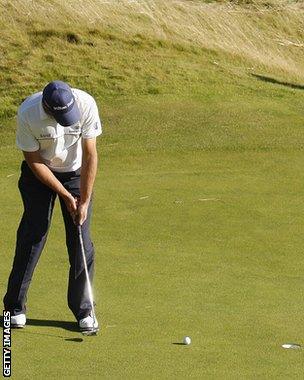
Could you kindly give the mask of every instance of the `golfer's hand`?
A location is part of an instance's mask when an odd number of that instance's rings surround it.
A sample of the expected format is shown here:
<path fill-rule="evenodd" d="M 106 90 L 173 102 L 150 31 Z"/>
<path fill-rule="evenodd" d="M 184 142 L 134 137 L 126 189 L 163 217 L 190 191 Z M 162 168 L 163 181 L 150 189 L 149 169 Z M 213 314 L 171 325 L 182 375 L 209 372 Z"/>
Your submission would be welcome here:
<path fill-rule="evenodd" d="M 77 213 L 77 199 L 76 199 L 71 195 L 73 194 L 69 194 L 64 197 L 63 198 L 66 206 L 73 219 L 74 221 Z"/>
<path fill-rule="evenodd" d="M 85 221 L 87 219 L 88 205 L 89 204 L 81 204 L 81 202 L 78 206 L 77 213 L 75 220 L 75 223 L 78 225 L 82 225 Z"/>

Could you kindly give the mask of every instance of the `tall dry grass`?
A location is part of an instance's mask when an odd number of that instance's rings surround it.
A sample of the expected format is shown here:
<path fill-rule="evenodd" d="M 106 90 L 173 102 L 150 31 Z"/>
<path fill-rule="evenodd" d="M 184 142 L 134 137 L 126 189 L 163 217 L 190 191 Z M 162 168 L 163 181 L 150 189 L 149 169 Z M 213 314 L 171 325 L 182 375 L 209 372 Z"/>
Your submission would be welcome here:
<path fill-rule="evenodd" d="M 157 39 L 222 51 L 242 57 L 256 63 L 282 70 L 298 77 L 303 77 L 304 71 L 304 60 L 303 56 L 304 40 L 304 7 L 302 3 L 296 3 L 290 4 L 278 1 L 266 6 L 258 2 L 243 6 L 229 3 L 204 3 L 200 1 L 174 0 L 114 0 L 110 1 L 100 0 L 88 0 L 84 1 L 74 0 L 52 0 L 46 1 L 16 0 L 8 1 L 0 0 L 0 24 L 2 24 L 2 45 L 3 39 L 12 37 L 18 39 L 23 39 L 26 26 L 39 29 L 58 29 L 68 27 L 75 32 L 90 29 L 95 29 L 120 33 L 127 38 L 139 34 L 151 39 Z"/>

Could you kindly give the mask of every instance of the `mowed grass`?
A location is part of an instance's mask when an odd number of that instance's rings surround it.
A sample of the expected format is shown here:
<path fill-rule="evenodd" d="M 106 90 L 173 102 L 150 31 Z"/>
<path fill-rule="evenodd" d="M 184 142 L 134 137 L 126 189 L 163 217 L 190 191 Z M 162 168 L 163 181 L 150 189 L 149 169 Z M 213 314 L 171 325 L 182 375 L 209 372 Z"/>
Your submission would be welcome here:
<path fill-rule="evenodd" d="M 3 262 L 0 268 L 0 288 L 4 295 L 13 255 L 16 231 L 22 209 L 17 187 L 21 155 L 14 146 L 14 112 L 20 99 L 56 76 L 92 93 L 97 99 L 104 122 L 104 135 L 98 139 L 99 169 L 95 187 L 92 235 L 96 250 L 96 273 L 94 285 L 97 311 L 103 329 L 97 337 L 84 337 L 74 329 L 73 318 L 66 304 L 68 262 L 64 241 L 64 227 L 57 204 L 48 241 L 34 276 L 27 301 L 29 324 L 23 331 L 13 331 L 13 378 L 52 378 L 153 379 L 163 378 L 234 379 L 302 378 L 303 351 L 283 351 L 281 344 L 288 342 L 304 343 L 303 326 L 303 201 L 301 197 L 303 185 L 303 83 L 279 71 L 263 71 L 261 67 L 236 55 L 184 45 L 145 40 L 137 44 L 131 39 L 94 33 L 95 51 L 88 45 L 67 42 L 55 35 L 47 37 L 49 52 L 46 60 L 43 45 L 10 46 L 1 92 L 5 96 L 1 108 L 0 183 L 3 195 L 0 199 Z M 18 55 L 20 63 L 27 53 L 27 64 L 19 67 L 14 77 L 12 64 Z M 272 83 L 261 80 L 251 74 L 259 74 L 286 84 Z M 185 335 L 192 336 L 191 346 L 179 345 Z M 70 67 L 62 48 L 66 48 L 75 63 Z M 83 30 L 82 41 L 87 37 Z"/>
<path fill-rule="evenodd" d="M 191 98 L 179 100 L 161 97 L 141 100 L 137 104 L 125 102 L 108 105 L 108 122 L 99 146 L 100 168 L 95 191 L 95 210 L 92 229 L 96 250 L 95 293 L 99 318 L 103 324 L 102 332 L 95 338 L 85 338 L 80 342 L 66 339 L 82 338 L 79 333 L 65 330 L 61 321 L 73 321 L 65 301 L 67 265 L 62 221 L 57 208 L 48 243 L 40 262 L 29 294 L 28 315 L 34 325 L 13 333 L 13 366 L 16 377 L 60 376 L 64 378 L 78 378 L 88 374 L 94 378 L 278 378 L 290 375 L 297 377 L 302 372 L 302 352 L 284 352 L 280 345 L 288 340 L 303 343 L 302 285 L 303 260 L 302 255 L 303 203 L 300 196 L 303 181 L 302 166 L 302 153 L 296 142 L 301 137 L 300 116 L 296 114 L 294 99 L 301 94 L 293 90 L 275 89 L 282 97 L 264 107 L 261 97 L 270 97 L 274 90 L 249 79 L 248 86 L 259 86 L 259 96 L 253 99 L 245 89 L 241 99 L 248 107 L 232 102 L 230 109 L 233 116 L 219 112 L 208 116 L 208 105 Z M 12 256 L 16 226 L 21 209 L 16 186 L 19 157 L 15 157 L 9 170 L 3 173 L 1 184 L 5 197 L 2 202 L 4 264 L 1 268 L 1 281 L 3 292 Z M 176 345 L 184 335 L 191 335 L 193 342 L 189 347 Z M 242 119 L 248 115 L 248 122 L 237 128 L 234 112 Z M 157 139 L 160 118 L 164 126 L 171 125 L 167 132 L 161 131 L 162 138 Z M 115 122 L 110 120 L 118 110 L 126 111 Z M 11 147 L 2 150 L 3 161 L 11 154 Z M 204 126 L 196 136 L 198 118 Z M 240 137 L 246 128 L 253 138 Z M 259 115 L 259 123 L 255 121 L 253 102 Z M 145 123 L 142 117 L 152 108 Z M 219 128 L 224 121 L 229 131 Z M 283 99 L 285 110 L 278 111 Z M 187 132 L 188 127 L 193 133 L 193 140 Z"/>

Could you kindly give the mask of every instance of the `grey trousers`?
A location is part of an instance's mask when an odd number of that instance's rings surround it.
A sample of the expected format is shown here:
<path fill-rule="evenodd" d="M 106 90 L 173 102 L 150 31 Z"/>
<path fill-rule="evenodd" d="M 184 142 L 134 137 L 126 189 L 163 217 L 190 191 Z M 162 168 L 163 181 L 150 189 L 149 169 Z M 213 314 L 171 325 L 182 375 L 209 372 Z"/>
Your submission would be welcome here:
<path fill-rule="evenodd" d="M 9 277 L 7 291 L 3 301 L 5 310 L 9 310 L 13 316 L 26 312 L 26 297 L 33 273 L 46 241 L 56 197 L 56 193 L 37 179 L 25 161 L 23 161 L 21 167 L 21 175 L 18 184 L 24 207 L 24 212 L 17 233 L 15 255 L 11 272 Z M 91 305 L 87 293 L 85 274 L 77 230 L 63 200 L 59 197 L 65 227 L 66 241 L 70 264 L 68 290 L 68 305 L 77 320 L 86 317 L 91 311 Z M 87 219 L 82 226 L 82 231 L 90 279 L 93 280 L 94 262 L 94 248 L 90 236 L 90 221 L 92 210 L 92 201 L 91 199 Z M 80 197 L 80 169 L 74 172 L 60 173 L 53 173 L 57 178 L 74 197 Z"/>

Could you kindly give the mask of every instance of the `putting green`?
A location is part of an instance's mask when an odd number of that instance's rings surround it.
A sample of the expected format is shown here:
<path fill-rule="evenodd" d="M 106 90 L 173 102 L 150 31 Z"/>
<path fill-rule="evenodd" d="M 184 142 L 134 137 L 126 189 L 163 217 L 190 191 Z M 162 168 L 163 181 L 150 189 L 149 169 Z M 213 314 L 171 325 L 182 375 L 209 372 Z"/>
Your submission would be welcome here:
<path fill-rule="evenodd" d="M 79 66 L 68 68 L 64 55 L 56 57 L 56 66 L 43 59 L 43 46 L 37 45 L 27 57 L 27 46 L 11 46 L 12 62 L 26 56 L 29 61 L 16 76 L 18 84 L 30 77 L 33 82 L 16 86 L 6 78 L 8 88 L 1 87 L 1 94 L 11 93 L 0 106 L 1 115 L 0 177 L 1 241 L 0 292 L 4 295 L 13 255 L 16 231 L 22 209 L 17 187 L 21 155 L 14 146 L 14 111 L 21 98 L 56 76 L 91 92 L 97 99 L 104 122 L 104 135 L 98 139 L 99 169 L 95 187 L 92 235 L 96 250 L 96 270 L 94 288 L 98 316 L 103 328 L 97 337 L 84 337 L 78 331 L 66 303 L 68 262 L 64 241 L 63 221 L 57 204 L 48 241 L 38 265 L 28 295 L 28 325 L 24 330 L 12 331 L 13 378 L 36 379 L 45 378 L 160 379 L 194 378 L 199 379 L 260 379 L 301 378 L 303 371 L 303 351 L 281 349 L 283 343 L 304 343 L 303 326 L 303 211 L 303 90 L 290 87 L 285 73 L 267 71 L 266 75 L 287 82 L 283 84 L 257 79 L 240 58 L 209 50 L 189 50 L 169 45 L 130 45 L 112 37 L 99 43 L 97 31 L 94 36 L 97 50 L 93 52 L 88 44 L 69 46 L 69 51 Z M 129 59 L 133 66 L 137 60 L 138 67 L 120 79 L 116 75 Z M 79 67 L 86 68 L 86 59 L 91 77 L 76 74 Z M 55 53 L 59 36 L 53 35 L 48 45 Z M 190 336 L 193 342 L 188 346 L 180 345 L 184 336 Z M 94 63 L 96 51 L 100 54 L 108 46 L 104 56 Z M 40 77 L 33 72 L 40 64 Z M 100 69 L 102 63 L 114 70 Z"/>
<path fill-rule="evenodd" d="M 125 109 L 125 116 L 116 123 L 105 123 L 105 136 L 99 140 L 100 168 L 96 183 L 94 216 L 92 232 L 96 248 L 95 296 L 99 318 L 103 326 L 98 337 L 83 337 L 73 329 L 72 318 L 66 306 L 67 256 L 65 251 L 63 226 L 59 208 L 56 209 L 48 242 L 40 261 L 29 293 L 28 308 L 29 325 L 22 331 L 13 331 L 13 371 L 17 377 L 78 377 L 88 375 L 97 378 L 178 378 L 184 376 L 198 378 L 262 378 L 301 373 L 301 352 L 286 352 L 280 346 L 288 341 L 302 342 L 302 274 L 303 270 L 302 249 L 302 202 L 300 196 L 303 180 L 301 151 L 288 146 L 295 136 L 286 134 L 283 121 L 275 116 L 276 102 L 271 110 L 268 106 L 260 111 L 261 124 L 250 130 L 264 146 L 252 145 L 250 138 L 239 148 L 227 145 L 237 139 L 229 137 L 242 132 L 233 129 L 234 119 L 227 119 L 227 129 L 218 130 L 216 121 L 209 123 L 203 116 L 204 103 L 189 100 L 184 110 L 183 100 L 172 103 L 170 98 L 142 99 L 131 115 L 127 110 L 131 103 L 113 104 L 112 111 Z M 16 188 L 19 156 L 16 155 L 10 168 L 2 172 L 1 187 L 6 196 L 2 199 L 4 263 L 1 267 L 1 288 L 3 294 L 12 256 L 16 226 L 21 210 L 21 206 Z M 272 123 L 264 130 L 269 134 L 277 130 L 278 142 L 257 133 L 263 125 L 263 113 L 274 112 Z M 177 345 L 187 334 L 193 339 L 190 346 Z M 142 123 L 145 107 L 154 106 L 146 123 Z M 244 116 L 247 112 L 233 103 L 232 109 Z M 287 98 L 298 95 L 282 89 L 281 94 Z M 1 149 L 3 161 L 12 147 Z M 159 120 L 173 128 L 162 131 Z M 187 128 L 194 128 L 192 141 Z M 200 149 L 200 144 L 209 144 L 209 149 Z M 223 134 L 212 140 L 211 133 Z M 158 133 L 163 134 L 157 145 Z M 185 111 L 192 106 L 191 113 Z"/>

